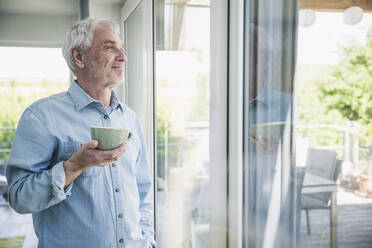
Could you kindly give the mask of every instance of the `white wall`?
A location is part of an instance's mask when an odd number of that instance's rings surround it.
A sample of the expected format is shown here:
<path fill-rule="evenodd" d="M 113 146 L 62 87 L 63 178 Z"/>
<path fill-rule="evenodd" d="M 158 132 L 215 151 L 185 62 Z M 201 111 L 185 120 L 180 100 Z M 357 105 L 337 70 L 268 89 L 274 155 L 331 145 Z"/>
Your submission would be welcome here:
<path fill-rule="evenodd" d="M 41 15 L 8 13 L 0 13 L 0 46 L 53 46 L 58 47 L 60 46 L 66 31 L 77 21 L 78 17 L 76 16 Z"/>
<path fill-rule="evenodd" d="M 34 0 L 30 1 L 26 0 L 0 0 L 0 46 L 23 46 L 46 47 L 60 47 L 62 41 L 66 32 L 75 22 L 79 20 L 80 9 L 78 0 Z M 90 2 L 90 16 L 93 18 L 100 17 L 110 19 L 120 24 L 121 16 L 121 11 L 124 1 L 120 0 L 94 0 Z"/>
<path fill-rule="evenodd" d="M 123 6 L 124 5 L 119 3 L 111 4 L 110 4 L 90 3 L 90 16 L 93 18 L 99 17 L 102 18 L 106 18 L 116 22 L 120 25 L 121 14 L 121 10 Z"/>

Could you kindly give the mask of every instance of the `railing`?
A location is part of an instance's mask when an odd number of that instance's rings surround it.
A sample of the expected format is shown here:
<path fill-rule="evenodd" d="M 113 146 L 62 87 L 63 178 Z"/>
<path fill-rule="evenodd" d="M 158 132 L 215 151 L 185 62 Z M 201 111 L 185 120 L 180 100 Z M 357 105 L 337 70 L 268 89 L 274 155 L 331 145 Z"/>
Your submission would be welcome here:
<path fill-rule="evenodd" d="M 4 127 L 0 127 L 0 131 L 5 130 L 16 130 L 16 127 L 14 126 L 2 126 Z M 1 163 L 1 160 L 0 162 L 0 175 L 5 173 L 5 163 Z M 4 148 L 0 149 L 0 153 L 9 153 L 11 151 L 10 147 L 8 148 Z"/>
<path fill-rule="evenodd" d="M 170 124 L 167 122 L 157 122 L 157 128 L 164 128 L 164 132 L 158 133 L 159 136 L 162 136 L 162 138 L 158 137 L 157 144 L 156 143 L 157 148 L 158 176 L 165 178 L 165 176 L 168 170 L 170 165 L 174 167 L 183 167 L 183 156 L 185 141 L 185 137 L 175 136 L 177 137 L 172 137 L 170 133 Z M 185 131 L 198 130 L 200 131 L 209 129 L 209 122 L 187 122 L 184 127 Z"/>
<path fill-rule="evenodd" d="M 370 150 L 367 148 L 359 146 L 359 139 L 360 125 L 358 122 L 354 122 L 348 121 L 344 125 L 334 124 L 321 124 L 303 125 L 299 125 L 295 128 L 299 130 L 306 129 L 316 129 L 325 128 L 337 130 L 343 132 L 343 145 L 323 146 L 318 146 L 313 148 L 319 148 L 332 150 L 341 149 L 343 150 L 343 162 L 351 162 L 357 168 L 359 164 L 359 152 L 364 152 L 369 153 Z"/>
<path fill-rule="evenodd" d="M 2 126 L 4 127 L 0 127 L 0 130 L 14 130 L 17 128 L 13 126 Z"/>
<path fill-rule="evenodd" d="M 334 150 L 338 149 L 343 150 L 343 160 L 345 161 L 352 162 L 357 167 L 359 163 L 359 152 L 364 152 L 369 153 L 370 150 L 367 148 L 359 146 L 359 133 L 360 127 L 358 122 L 347 122 L 343 125 L 335 124 L 321 124 L 303 125 L 299 125 L 295 128 L 299 130 L 310 129 L 318 129 L 327 128 L 337 130 L 343 132 L 343 145 L 321 146 L 315 147 L 318 148 Z M 159 123 L 158 126 L 164 126 L 166 127 L 164 135 L 164 144 L 157 144 L 161 147 L 164 146 L 166 156 L 168 154 L 167 150 L 169 146 L 175 144 L 168 144 L 168 123 Z M 190 123 L 186 128 L 200 128 L 204 129 L 209 127 L 207 123 Z M 0 127 L 0 131 L 3 130 L 14 130 L 17 128 L 14 126 L 4 126 Z M 0 153 L 7 153 L 12 150 L 9 148 L 0 149 Z"/>

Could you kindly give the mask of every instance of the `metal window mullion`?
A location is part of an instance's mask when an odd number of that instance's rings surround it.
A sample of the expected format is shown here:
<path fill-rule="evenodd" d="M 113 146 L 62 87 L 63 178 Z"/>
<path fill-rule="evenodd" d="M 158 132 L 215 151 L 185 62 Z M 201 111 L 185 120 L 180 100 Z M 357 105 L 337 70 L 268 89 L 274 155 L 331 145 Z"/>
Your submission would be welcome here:
<path fill-rule="evenodd" d="M 237 0 L 235 1 L 229 1 L 229 47 L 228 45 L 229 58 L 228 109 L 228 167 L 229 182 L 228 185 L 229 189 L 228 194 L 228 247 L 235 248 L 242 247 L 243 209 L 243 108 L 243 83 L 244 65 L 243 61 L 244 55 L 244 0 Z"/>
<path fill-rule="evenodd" d="M 210 228 L 209 233 L 210 247 L 217 248 L 225 248 L 228 246 L 227 242 L 228 238 L 228 223 L 227 219 L 228 213 L 227 207 L 228 203 L 228 174 L 227 169 L 228 135 L 227 131 L 228 117 L 228 90 L 227 86 L 228 82 L 228 0 L 223 0 L 219 1 L 211 1 L 211 10 L 210 21 L 211 25 L 210 52 L 210 143 L 210 214 Z"/>

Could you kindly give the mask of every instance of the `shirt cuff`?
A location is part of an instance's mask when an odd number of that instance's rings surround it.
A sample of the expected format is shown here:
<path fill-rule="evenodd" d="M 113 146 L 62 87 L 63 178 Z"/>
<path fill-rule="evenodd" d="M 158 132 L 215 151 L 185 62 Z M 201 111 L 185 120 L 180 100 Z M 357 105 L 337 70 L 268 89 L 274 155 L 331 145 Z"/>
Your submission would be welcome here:
<path fill-rule="evenodd" d="M 63 162 L 61 162 L 57 164 L 51 169 L 53 193 L 57 198 L 61 199 L 66 199 L 66 197 L 71 195 L 71 191 L 73 184 L 72 182 L 65 190 L 64 188 L 65 182 L 65 178 L 66 178 L 64 169 Z"/>

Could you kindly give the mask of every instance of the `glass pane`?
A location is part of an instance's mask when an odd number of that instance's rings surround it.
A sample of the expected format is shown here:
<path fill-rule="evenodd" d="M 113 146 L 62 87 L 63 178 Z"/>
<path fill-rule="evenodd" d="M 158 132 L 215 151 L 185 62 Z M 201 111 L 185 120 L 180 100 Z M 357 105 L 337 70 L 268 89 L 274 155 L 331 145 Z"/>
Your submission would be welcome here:
<path fill-rule="evenodd" d="M 1 108 L 0 115 L 0 247 L 10 247 L 11 244 L 17 244 L 17 247 L 21 247 L 23 242 L 24 247 L 37 247 L 37 238 L 34 232 L 31 214 L 21 215 L 15 212 L 9 205 L 7 198 L 7 185 L 5 175 L 5 169 L 18 120 L 26 107 L 37 100 L 44 97 L 67 90 L 69 83 L 70 74 L 65 61 L 59 48 L 34 48 L 12 47 L 0 47 L 0 83 L 0 104 Z"/>
<path fill-rule="evenodd" d="M 207 205 L 209 177 L 209 35 L 210 31 L 209 18 L 209 1 L 171 1 L 156 0 L 155 4 L 156 32 L 156 58 L 155 67 L 156 83 L 157 167 L 156 175 L 157 181 L 157 227 L 159 247 L 208 247 L 209 217 L 209 210 Z"/>
<path fill-rule="evenodd" d="M 295 195 L 296 190 L 295 179 L 295 165 L 292 160 L 293 154 L 292 146 L 293 142 L 293 112 L 292 114 L 294 84 L 293 80 L 297 29 L 295 23 L 297 11 L 296 1 L 282 1 L 278 0 L 260 1 L 251 1 L 246 5 L 245 26 L 245 42 L 247 46 L 245 50 L 245 110 L 245 151 L 244 200 L 244 247 L 295 247 Z"/>
<path fill-rule="evenodd" d="M 305 179 L 302 189 L 301 202 L 301 222 L 298 227 L 301 231 L 301 243 L 303 247 L 315 248 L 322 247 L 329 247 L 331 243 L 337 241 L 339 247 L 372 247 L 371 226 L 371 184 L 371 129 L 372 117 L 370 113 L 371 103 L 372 76 L 370 67 L 372 59 L 372 39 L 371 32 L 372 14 L 365 12 L 360 22 L 353 25 L 345 24 L 343 9 L 345 5 L 340 2 L 340 6 L 334 5 L 335 11 L 331 13 L 329 8 L 322 12 L 309 12 L 301 11 L 298 38 L 297 86 L 298 101 L 296 117 L 297 123 L 297 164 L 306 168 Z M 326 187 L 327 180 L 334 188 Z M 316 22 L 304 22 L 310 19 Z M 332 229 L 330 219 L 334 225 Z M 308 193 L 311 188 L 313 193 Z M 338 198 L 332 198 L 332 194 Z M 334 207 L 332 211 L 331 202 Z M 334 238 L 332 242 L 332 233 Z"/>
<path fill-rule="evenodd" d="M 127 89 L 126 100 L 129 106 L 134 109 L 139 117 L 143 123 L 145 123 L 144 110 L 145 105 L 143 103 L 143 99 L 146 99 L 142 92 L 144 92 L 142 88 L 144 83 L 145 73 L 144 67 L 145 63 L 144 58 L 145 49 L 144 44 L 144 35 L 143 31 L 144 23 L 144 16 L 143 18 L 144 8 L 142 1 L 125 21 L 125 47 L 127 59 L 126 68 L 126 84 Z"/>

